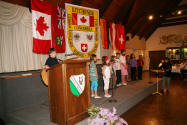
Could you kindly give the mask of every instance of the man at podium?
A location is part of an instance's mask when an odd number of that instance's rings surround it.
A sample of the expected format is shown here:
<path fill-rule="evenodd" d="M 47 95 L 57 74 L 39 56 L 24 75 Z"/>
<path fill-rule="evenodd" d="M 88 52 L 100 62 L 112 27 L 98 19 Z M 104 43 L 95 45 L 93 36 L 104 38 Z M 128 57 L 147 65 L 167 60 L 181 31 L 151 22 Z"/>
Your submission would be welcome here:
<path fill-rule="evenodd" d="M 59 64 L 59 63 L 56 57 L 56 52 L 55 48 L 50 48 L 48 52 L 49 56 L 47 60 L 46 59 L 45 68 L 47 69 L 57 64 Z"/>

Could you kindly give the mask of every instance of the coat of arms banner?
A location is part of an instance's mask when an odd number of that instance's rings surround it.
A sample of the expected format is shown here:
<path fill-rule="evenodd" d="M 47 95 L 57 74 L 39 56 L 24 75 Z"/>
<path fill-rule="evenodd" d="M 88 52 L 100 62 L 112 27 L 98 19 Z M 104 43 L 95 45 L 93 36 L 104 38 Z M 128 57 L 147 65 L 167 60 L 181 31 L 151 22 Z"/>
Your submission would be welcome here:
<path fill-rule="evenodd" d="M 67 49 L 66 50 L 66 54 L 69 54 L 73 52 L 74 54 L 80 58 L 88 58 L 97 51 L 99 42 L 98 24 L 99 18 L 99 11 L 96 9 L 88 8 L 70 4 L 66 4 L 66 45 Z"/>

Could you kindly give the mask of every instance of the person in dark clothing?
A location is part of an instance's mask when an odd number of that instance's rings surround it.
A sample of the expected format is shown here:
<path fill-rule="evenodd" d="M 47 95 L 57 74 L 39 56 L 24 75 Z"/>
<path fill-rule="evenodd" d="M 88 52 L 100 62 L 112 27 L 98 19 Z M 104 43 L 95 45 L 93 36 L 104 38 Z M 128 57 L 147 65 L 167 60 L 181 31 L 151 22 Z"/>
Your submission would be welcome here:
<path fill-rule="evenodd" d="M 114 64 L 113 65 L 116 77 L 116 86 L 118 87 L 122 85 L 121 82 L 122 82 L 121 79 L 121 72 L 120 59 L 120 53 L 116 53 L 116 57 L 114 61 Z"/>
<path fill-rule="evenodd" d="M 131 80 L 134 81 L 136 80 L 136 71 L 137 65 L 137 61 L 134 54 L 131 54 L 130 56 L 130 60 L 131 74 Z"/>
<path fill-rule="evenodd" d="M 46 60 L 45 67 L 46 69 L 47 67 L 47 69 L 57 64 L 59 64 L 59 63 L 56 57 L 56 50 L 54 48 L 50 48 L 48 52 L 49 56 L 50 57 Z"/>
<path fill-rule="evenodd" d="M 142 73 L 144 62 L 142 58 L 142 55 L 139 55 L 139 59 L 137 60 L 138 70 L 138 79 L 141 80 L 142 80 Z"/>
<path fill-rule="evenodd" d="M 164 71 L 164 73 L 162 79 L 162 88 L 161 93 L 164 93 L 165 83 L 167 84 L 166 88 L 167 86 L 167 94 L 169 92 L 169 88 L 170 84 L 171 74 L 172 66 L 168 58 L 166 58 L 165 61 L 160 68 Z"/>

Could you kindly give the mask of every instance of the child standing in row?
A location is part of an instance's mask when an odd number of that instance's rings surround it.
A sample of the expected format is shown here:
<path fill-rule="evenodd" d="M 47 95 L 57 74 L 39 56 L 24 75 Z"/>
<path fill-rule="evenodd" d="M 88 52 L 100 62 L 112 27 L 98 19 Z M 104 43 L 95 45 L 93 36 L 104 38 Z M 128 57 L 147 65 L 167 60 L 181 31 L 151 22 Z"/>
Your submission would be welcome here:
<path fill-rule="evenodd" d="M 137 61 L 134 54 L 132 53 L 130 57 L 131 73 L 131 80 L 134 81 L 136 80 L 136 71 L 137 65 Z"/>
<path fill-rule="evenodd" d="M 90 69 L 89 73 L 91 84 L 91 93 L 92 93 L 91 97 L 100 98 L 101 98 L 101 97 L 97 95 L 98 81 L 98 76 L 95 62 L 97 61 L 96 55 L 94 54 L 93 53 L 90 57 L 90 62 L 91 60 L 90 64 L 90 68 L 88 69 Z"/>
<path fill-rule="evenodd" d="M 118 88 L 121 84 L 121 71 L 120 58 L 120 53 L 116 53 L 116 57 L 114 65 L 114 67 L 116 78 L 116 85 Z"/>
<path fill-rule="evenodd" d="M 111 74 L 111 69 L 109 65 L 110 61 L 110 59 L 106 56 L 104 60 L 103 61 L 103 70 L 102 71 L 104 83 L 104 89 L 105 95 L 103 95 L 107 98 L 110 98 L 111 96 L 111 94 L 110 96 L 108 92 L 109 86 L 109 85 Z"/>
<path fill-rule="evenodd" d="M 121 71 L 122 83 L 123 85 L 127 85 L 127 81 L 126 80 L 128 76 L 127 66 L 126 61 L 126 56 L 125 51 L 123 48 L 121 51 L 120 61 L 121 65 Z"/>

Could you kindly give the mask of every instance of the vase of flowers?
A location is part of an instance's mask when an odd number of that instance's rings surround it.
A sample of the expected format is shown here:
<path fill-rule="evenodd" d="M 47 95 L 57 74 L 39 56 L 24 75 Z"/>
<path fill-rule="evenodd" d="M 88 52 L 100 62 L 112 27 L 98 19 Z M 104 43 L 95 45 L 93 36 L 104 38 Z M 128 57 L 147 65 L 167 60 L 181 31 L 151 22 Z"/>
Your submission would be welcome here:
<path fill-rule="evenodd" d="M 88 113 L 90 116 L 90 118 L 88 120 L 88 125 L 128 125 L 128 123 L 122 118 L 121 118 L 117 115 L 116 114 L 116 110 L 113 106 L 113 110 L 112 113 L 109 109 L 97 107 L 95 106 L 91 107 L 89 110 L 88 108 Z"/>

